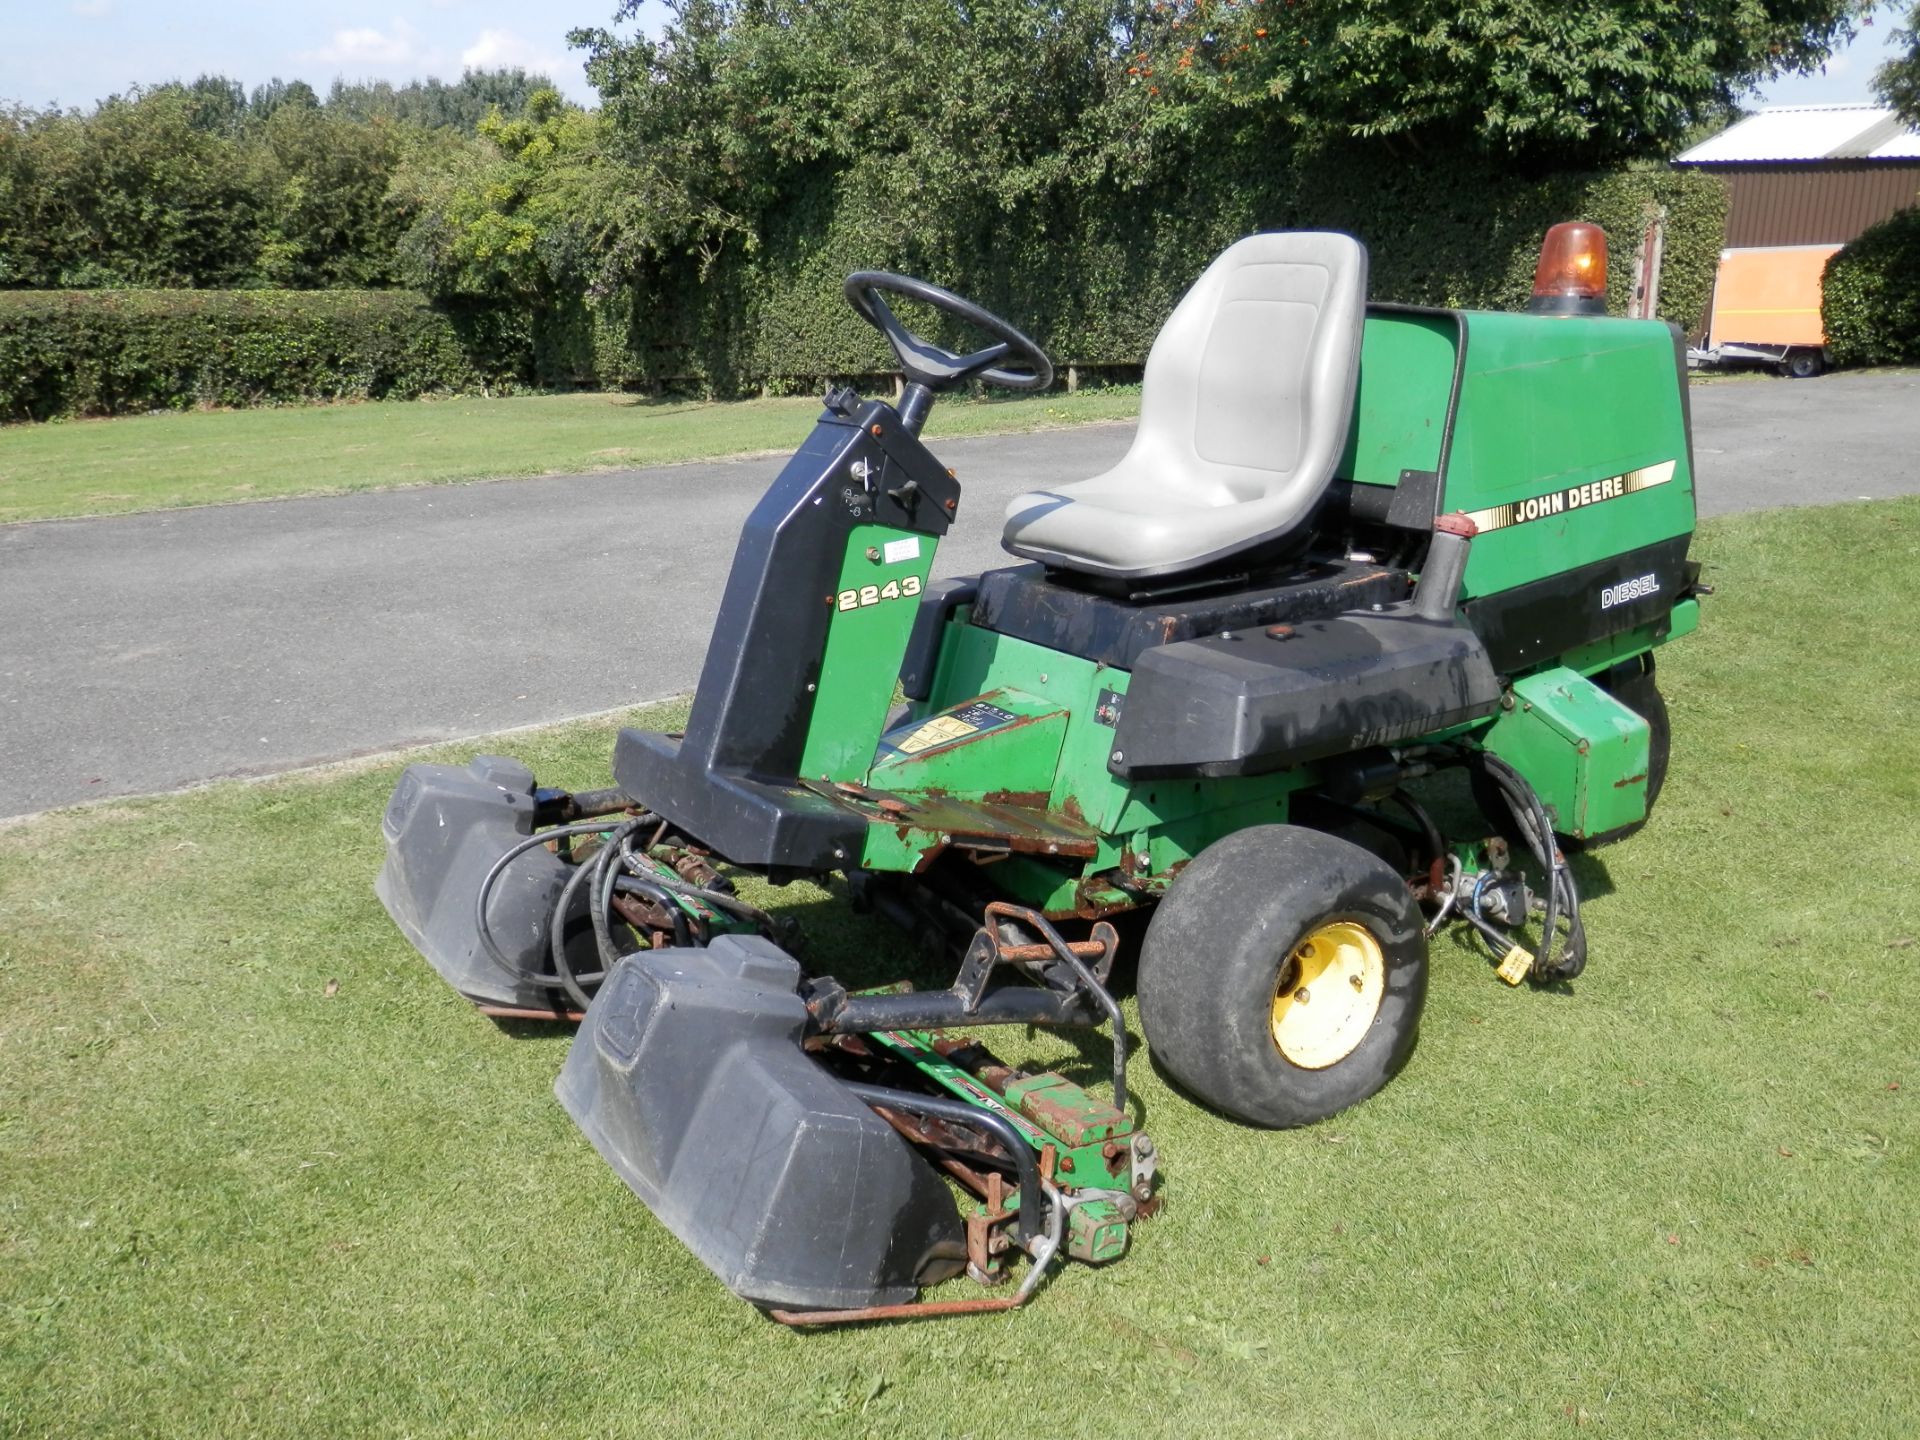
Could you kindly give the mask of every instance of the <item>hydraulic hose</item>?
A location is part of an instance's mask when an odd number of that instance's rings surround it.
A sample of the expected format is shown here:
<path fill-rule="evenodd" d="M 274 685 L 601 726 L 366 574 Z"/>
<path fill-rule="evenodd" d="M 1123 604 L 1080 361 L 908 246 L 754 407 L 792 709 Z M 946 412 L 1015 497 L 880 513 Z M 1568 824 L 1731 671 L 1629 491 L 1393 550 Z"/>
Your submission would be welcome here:
<path fill-rule="evenodd" d="M 688 883 L 645 866 L 632 848 L 633 836 L 658 817 L 646 812 L 610 825 L 604 818 L 551 827 L 519 840 L 492 863 L 476 893 L 474 919 L 481 946 L 490 961 L 514 980 L 562 990 L 583 1010 L 591 1003 L 592 992 L 622 954 L 615 941 L 608 913 L 614 893 L 633 893 L 661 906 L 673 919 L 675 945 L 705 943 L 704 924 L 696 929 L 675 897 L 692 898 L 771 933 L 773 921 L 767 913 L 736 896 Z M 529 850 L 558 840 L 592 834 L 606 834 L 607 840 L 591 858 L 575 865 L 554 905 L 549 924 L 549 948 L 553 974 L 528 974 L 505 955 L 491 930 L 487 909 L 493 890 L 510 864 Z M 565 924 L 584 885 L 591 899 L 589 912 L 602 969 L 589 972 L 575 972 L 565 951 Z"/>
<path fill-rule="evenodd" d="M 754 925 L 766 934 L 773 930 L 772 916 L 729 892 L 697 885 L 675 876 L 650 871 L 645 873 L 645 878 L 665 890 L 700 901 Z M 633 854 L 629 840 L 623 839 L 621 843 L 622 856 L 632 873 L 639 874 L 638 857 Z"/>
<path fill-rule="evenodd" d="M 584 1011 L 591 1002 L 591 996 L 584 987 L 584 980 L 596 981 L 604 975 L 604 970 L 585 977 L 575 975 L 566 954 L 565 925 L 575 894 L 584 882 L 598 879 L 599 861 L 610 847 L 605 847 L 593 865 L 584 863 L 577 865 L 562 891 L 553 911 L 549 926 L 550 951 L 555 976 L 568 995 Z M 602 928 L 599 906 L 594 905 L 596 933 Z M 606 963 L 603 951 L 601 962 Z"/>
<path fill-rule="evenodd" d="M 570 824 L 538 832 L 518 842 L 497 858 L 483 879 L 476 895 L 475 910 L 475 926 L 484 951 L 492 962 L 511 977 L 521 979 L 521 972 L 500 949 L 492 934 L 488 920 L 487 905 L 491 892 L 499 877 L 510 863 L 528 850 L 563 838 L 605 831 L 609 827 L 600 820 Z"/>
<path fill-rule="evenodd" d="M 1469 763 L 1477 766 L 1505 799 L 1522 836 L 1547 878 L 1542 898 L 1541 945 L 1532 970 L 1537 979 L 1572 979 L 1584 970 L 1586 945 L 1577 888 L 1569 868 L 1554 842 L 1551 821 L 1534 789 L 1515 768 L 1490 751 L 1469 751 Z M 1554 954 L 1558 924 L 1563 912 L 1567 921 L 1567 938 L 1558 958 Z M 1474 920 L 1479 921 L 1477 904 L 1468 907 Z"/>
<path fill-rule="evenodd" d="M 1443 860 L 1447 854 L 1446 845 L 1437 825 L 1427 810 L 1404 789 L 1396 789 L 1391 796 L 1392 801 L 1408 814 L 1420 828 L 1435 860 Z"/>
<path fill-rule="evenodd" d="M 1547 882 L 1544 886 L 1540 949 L 1532 967 L 1534 975 L 1543 979 L 1558 973 L 1553 954 L 1562 895 L 1561 873 L 1563 865 L 1553 842 L 1551 824 L 1536 793 L 1520 774 L 1497 756 L 1482 751 L 1483 768 L 1502 793 L 1524 840 L 1541 866 Z"/>

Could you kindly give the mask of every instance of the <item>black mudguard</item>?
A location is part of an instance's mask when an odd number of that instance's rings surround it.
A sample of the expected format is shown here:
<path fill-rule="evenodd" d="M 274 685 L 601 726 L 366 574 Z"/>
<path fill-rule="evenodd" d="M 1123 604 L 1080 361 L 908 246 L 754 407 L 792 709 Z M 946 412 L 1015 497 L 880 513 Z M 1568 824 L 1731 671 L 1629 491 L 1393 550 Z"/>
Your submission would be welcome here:
<path fill-rule="evenodd" d="M 797 992 L 799 963 L 761 936 L 724 936 L 707 949 L 670 949 L 630 956 L 617 965 L 593 1001 L 555 1087 L 557 1096 L 601 1155 L 665 1225 L 735 1294 L 758 1305 L 796 1309 L 840 1309 L 908 1303 L 921 1285 L 955 1274 L 964 1260 L 964 1234 L 952 1194 L 934 1169 L 895 1131 L 800 1047 L 807 1013 Z"/>
<path fill-rule="evenodd" d="M 1478 636 L 1458 621 L 1425 619 L 1410 603 L 1291 625 L 1240 629 L 1145 650 L 1136 665 L 1117 730 L 1109 770 L 1133 780 L 1186 776 L 1225 777 L 1260 773 L 1415 738 L 1491 714 L 1499 707 L 1502 688 Z"/>

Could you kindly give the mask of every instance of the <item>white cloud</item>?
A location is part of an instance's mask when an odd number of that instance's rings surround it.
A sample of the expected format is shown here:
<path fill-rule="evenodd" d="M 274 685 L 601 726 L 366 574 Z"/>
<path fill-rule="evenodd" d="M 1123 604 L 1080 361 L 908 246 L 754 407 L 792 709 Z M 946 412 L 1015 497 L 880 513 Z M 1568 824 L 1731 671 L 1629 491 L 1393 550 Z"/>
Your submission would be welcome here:
<path fill-rule="evenodd" d="M 418 32 L 404 20 L 396 19 L 390 29 L 384 31 L 369 27 L 336 30 L 327 46 L 303 54 L 301 58 L 325 63 L 370 66 L 403 65 L 421 60 L 418 47 Z"/>
<path fill-rule="evenodd" d="M 82 18 L 100 18 L 106 16 L 112 9 L 111 0 L 74 0 L 71 9 L 73 14 Z"/>
<path fill-rule="evenodd" d="M 474 43 L 461 52 L 461 62 L 467 69 L 490 69 L 517 67 L 552 77 L 558 77 L 577 67 L 577 62 L 569 62 L 566 56 L 542 51 L 536 44 L 510 30 L 489 28 L 482 31 Z"/>

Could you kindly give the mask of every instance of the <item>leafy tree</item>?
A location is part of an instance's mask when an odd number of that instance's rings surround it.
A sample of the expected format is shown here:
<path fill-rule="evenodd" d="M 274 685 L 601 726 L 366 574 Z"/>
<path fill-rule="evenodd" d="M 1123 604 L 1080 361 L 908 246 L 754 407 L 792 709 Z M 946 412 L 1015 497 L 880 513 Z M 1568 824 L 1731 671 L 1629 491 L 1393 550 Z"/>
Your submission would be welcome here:
<path fill-rule="evenodd" d="M 219 135 L 237 135 L 244 126 L 248 115 L 247 91 L 242 83 L 224 76 L 207 74 L 184 86 L 155 86 L 156 92 L 179 88 L 186 99 L 190 121 L 196 129 Z"/>
<path fill-rule="evenodd" d="M 402 153 L 396 126 L 386 122 L 358 122 L 340 118 L 320 109 L 284 100 L 259 123 L 248 150 L 263 223 L 252 269 L 261 283 L 288 288 L 379 287 L 392 283 L 399 217 L 387 201 L 388 184 Z"/>
<path fill-rule="evenodd" d="M 205 76 L 191 85 L 172 84 L 112 98 L 89 115 L 16 110 L 0 114 L 0 285 L 23 287 L 141 286 L 215 288 L 264 284 L 297 288 L 390 285 L 402 218 L 387 202 L 387 186 L 404 150 L 401 128 L 387 121 L 361 122 L 334 116 L 312 104 L 312 90 L 297 84 L 266 92 L 258 111 L 235 83 Z"/>
<path fill-rule="evenodd" d="M 638 222 L 621 173 L 607 161 L 605 127 L 599 115 L 570 105 L 551 89 L 534 93 L 517 119 L 494 113 L 481 121 L 476 141 L 417 145 L 394 179 L 389 201 L 409 222 L 400 247 L 409 280 L 442 295 L 502 296 L 542 303 L 604 282 L 608 257 L 619 248 L 618 232 Z"/>
<path fill-rule="evenodd" d="M 709 268 L 730 244 L 750 253 L 758 244 L 764 216 L 827 176 L 858 176 L 854 187 L 886 199 L 874 211 L 893 239 L 972 228 L 1071 175 L 1097 173 L 1104 162 L 1104 106 L 1118 94 L 1115 37 L 1130 31 L 1129 7 L 1106 0 L 974 0 L 854 0 L 825 7 L 800 0 L 671 0 L 672 18 L 658 40 L 592 28 L 574 32 L 634 188 L 647 197 L 640 250 L 691 253 Z M 639 0 L 624 0 L 615 21 L 633 18 Z"/>
<path fill-rule="evenodd" d="M 1905 46 L 1905 52 L 1883 63 L 1874 76 L 1875 91 L 1883 102 L 1893 107 L 1904 122 L 1911 126 L 1920 127 L 1920 3 L 1914 3 L 1907 13 L 1905 24 L 1890 37 L 1893 44 Z"/>
<path fill-rule="evenodd" d="M 1851 33 L 1866 0 L 1745 0 L 1716 6 L 1685 0 L 1465 0 L 1178 0 L 1153 6 L 1128 66 L 1129 80 L 1153 101 L 1158 123 L 1186 128 L 1214 123 L 1221 109 L 1265 111 L 1301 138 L 1403 137 L 1426 148 L 1465 145 L 1559 161 L 1602 162 L 1629 155 L 1662 153 L 1702 115 L 1727 106 L 1759 80 L 1818 66 Z"/>
<path fill-rule="evenodd" d="M 309 110 L 320 107 L 320 98 L 310 85 L 302 80 L 286 81 L 276 76 L 254 90 L 248 104 L 249 117 L 256 122 L 266 120 L 284 107 Z"/>
<path fill-rule="evenodd" d="M 363 120 L 381 119 L 431 128 L 448 127 L 475 134 L 482 120 L 495 109 L 510 116 L 520 114 L 535 93 L 553 88 L 551 80 L 516 67 L 491 70 L 467 70 L 459 81 L 448 83 L 435 78 L 396 86 L 386 81 L 358 82 L 334 81 L 325 103 L 328 111 L 344 118 Z"/>
<path fill-rule="evenodd" d="M 174 86 L 110 99 L 86 118 L 74 113 L 16 116 L 7 127 L 5 212 L 0 212 L 0 271 L 11 285 L 87 288 L 100 285 L 221 286 L 243 283 L 249 276 L 260 209 L 239 151 L 231 141 L 204 128 L 203 97 Z"/>

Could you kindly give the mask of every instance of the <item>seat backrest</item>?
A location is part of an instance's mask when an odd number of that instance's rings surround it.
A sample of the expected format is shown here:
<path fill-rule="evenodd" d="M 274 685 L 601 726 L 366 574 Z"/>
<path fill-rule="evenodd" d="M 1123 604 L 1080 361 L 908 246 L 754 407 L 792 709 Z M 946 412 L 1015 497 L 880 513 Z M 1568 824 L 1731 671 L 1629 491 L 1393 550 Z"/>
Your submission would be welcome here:
<path fill-rule="evenodd" d="M 1366 293 L 1367 251 L 1354 237 L 1336 232 L 1273 232 L 1245 237 L 1218 257 L 1183 298 L 1152 346 L 1145 370 L 1140 424 L 1131 461 L 1198 506 L 1260 501 L 1249 541 L 1291 530 L 1308 517 L 1329 484 L 1346 439 L 1356 383 Z"/>

